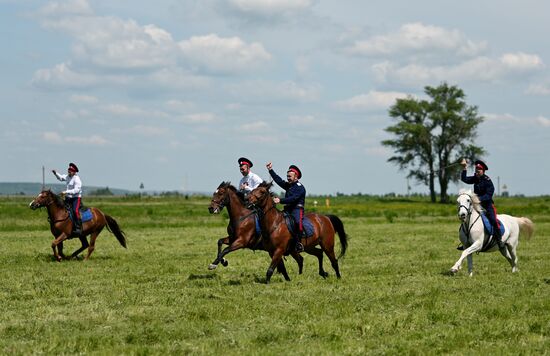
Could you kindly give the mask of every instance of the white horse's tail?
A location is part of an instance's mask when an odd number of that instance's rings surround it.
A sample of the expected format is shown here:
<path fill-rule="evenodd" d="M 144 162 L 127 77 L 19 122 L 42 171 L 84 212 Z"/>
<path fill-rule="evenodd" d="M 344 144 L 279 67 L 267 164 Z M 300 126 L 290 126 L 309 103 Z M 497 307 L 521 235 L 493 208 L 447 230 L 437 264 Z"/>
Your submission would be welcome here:
<path fill-rule="evenodd" d="M 527 240 L 528 240 L 533 236 L 534 232 L 534 224 L 529 218 L 523 217 L 516 217 L 521 233 L 526 235 Z"/>

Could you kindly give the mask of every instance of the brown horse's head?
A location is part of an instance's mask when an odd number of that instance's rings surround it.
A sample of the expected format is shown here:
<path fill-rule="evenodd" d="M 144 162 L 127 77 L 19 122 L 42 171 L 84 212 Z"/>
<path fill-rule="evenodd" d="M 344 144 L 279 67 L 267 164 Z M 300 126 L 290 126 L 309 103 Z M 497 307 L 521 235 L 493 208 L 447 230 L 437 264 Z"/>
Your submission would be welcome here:
<path fill-rule="evenodd" d="M 44 190 L 40 193 L 38 195 L 29 205 L 30 208 L 34 210 L 38 208 L 45 207 L 46 207 L 54 203 L 58 203 L 59 197 L 52 192 L 52 191 L 48 189 L 49 190 Z"/>
<path fill-rule="evenodd" d="M 222 182 L 213 194 L 211 202 L 208 209 L 211 214 L 219 214 L 228 202 L 228 195 L 231 184 L 230 182 Z"/>
<path fill-rule="evenodd" d="M 248 199 L 250 205 L 255 205 L 259 207 L 264 208 L 270 200 L 272 195 L 271 196 L 270 188 L 272 187 L 273 183 L 262 182 L 262 183 L 249 194 Z"/>

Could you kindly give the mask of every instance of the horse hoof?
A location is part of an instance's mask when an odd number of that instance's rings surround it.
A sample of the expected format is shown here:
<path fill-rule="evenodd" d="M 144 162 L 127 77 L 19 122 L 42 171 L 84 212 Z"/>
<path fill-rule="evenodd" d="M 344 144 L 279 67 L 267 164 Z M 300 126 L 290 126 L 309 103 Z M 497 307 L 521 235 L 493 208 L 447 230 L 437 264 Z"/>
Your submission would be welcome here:
<path fill-rule="evenodd" d="M 228 265 L 228 261 L 224 259 L 223 258 L 221 262 L 224 267 L 227 267 Z"/>
<path fill-rule="evenodd" d="M 457 273 L 458 271 L 458 269 L 454 268 L 453 267 L 450 271 L 450 274 L 453 275 Z"/>
<path fill-rule="evenodd" d="M 217 268 L 217 265 L 215 264 L 210 264 L 208 267 L 209 270 L 213 270 Z"/>

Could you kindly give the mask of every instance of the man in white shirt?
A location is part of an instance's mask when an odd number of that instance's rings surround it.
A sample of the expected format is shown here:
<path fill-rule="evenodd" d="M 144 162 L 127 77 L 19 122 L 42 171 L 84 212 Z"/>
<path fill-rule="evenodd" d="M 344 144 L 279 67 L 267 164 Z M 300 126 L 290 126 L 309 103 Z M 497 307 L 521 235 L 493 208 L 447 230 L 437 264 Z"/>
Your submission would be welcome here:
<path fill-rule="evenodd" d="M 68 171 L 68 175 L 60 174 L 54 169 L 52 172 L 58 180 L 67 182 L 66 190 L 61 193 L 61 194 L 65 195 L 65 202 L 71 206 L 73 213 L 74 220 L 73 223 L 74 228 L 73 235 L 80 236 L 82 232 L 82 224 L 80 215 L 80 211 L 82 191 L 82 183 L 80 178 L 77 174 L 79 171 L 77 166 L 73 163 L 69 163 Z"/>
<path fill-rule="evenodd" d="M 239 190 L 246 196 L 261 183 L 263 182 L 263 179 L 258 176 L 257 174 L 253 173 L 250 169 L 254 164 L 248 159 L 244 157 L 240 157 L 238 161 L 240 171 L 243 177 L 240 181 L 239 186 Z"/>

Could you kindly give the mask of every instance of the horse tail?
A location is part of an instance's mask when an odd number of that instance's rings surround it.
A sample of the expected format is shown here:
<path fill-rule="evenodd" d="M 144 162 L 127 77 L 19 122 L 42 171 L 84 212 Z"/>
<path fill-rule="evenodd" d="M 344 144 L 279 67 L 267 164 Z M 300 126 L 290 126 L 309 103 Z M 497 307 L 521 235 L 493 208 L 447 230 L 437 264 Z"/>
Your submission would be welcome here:
<path fill-rule="evenodd" d="M 523 217 L 517 217 L 516 219 L 518 223 L 521 233 L 526 234 L 526 237 L 528 241 L 533 235 L 534 233 L 534 224 L 529 218 Z"/>
<path fill-rule="evenodd" d="M 113 233 L 121 245 L 125 248 L 127 248 L 126 239 L 124 233 L 120 228 L 118 224 L 115 219 L 108 215 L 105 215 L 105 216 L 107 223 L 107 229 L 112 233 Z"/>
<path fill-rule="evenodd" d="M 330 220 L 335 230 L 338 234 L 340 240 L 341 246 L 341 252 L 338 258 L 342 257 L 344 256 L 346 251 L 347 251 L 348 243 L 349 236 L 345 232 L 343 223 L 340 219 L 340 218 L 335 215 L 327 215 L 327 216 Z"/>

